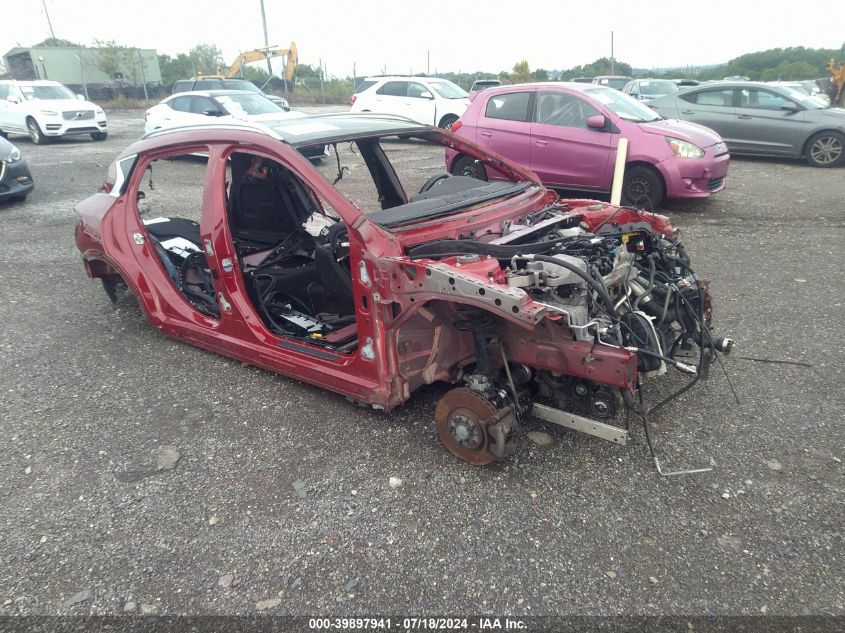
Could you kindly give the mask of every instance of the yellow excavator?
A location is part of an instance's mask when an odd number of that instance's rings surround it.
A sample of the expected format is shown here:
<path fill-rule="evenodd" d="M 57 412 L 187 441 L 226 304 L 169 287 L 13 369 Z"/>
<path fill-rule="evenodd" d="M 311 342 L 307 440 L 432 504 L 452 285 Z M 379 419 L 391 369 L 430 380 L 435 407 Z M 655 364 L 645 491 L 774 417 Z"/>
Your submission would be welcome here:
<path fill-rule="evenodd" d="M 845 108 L 845 63 L 836 64 L 835 59 L 831 59 L 828 65 L 828 69 L 830 73 L 832 83 L 831 98 L 831 105 Z"/>
<path fill-rule="evenodd" d="M 298 60 L 298 51 L 295 43 L 291 42 L 290 47 L 284 50 L 275 45 L 256 49 L 240 53 L 224 75 L 218 67 L 216 74 L 198 76 L 197 79 L 208 79 L 215 78 L 220 79 L 237 77 L 241 76 L 243 66 L 249 63 L 279 57 L 285 58 L 284 79 L 288 82 L 293 82 Z"/>
<path fill-rule="evenodd" d="M 263 48 L 254 49 L 240 54 L 232 64 L 225 76 L 229 78 L 235 77 L 240 75 L 243 65 L 252 62 L 259 61 L 276 57 L 285 57 L 285 66 L 284 79 L 289 82 L 293 80 L 298 62 L 298 54 L 296 44 L 292 41 L 288 49 L 282 49 L 275 45 Z"/>

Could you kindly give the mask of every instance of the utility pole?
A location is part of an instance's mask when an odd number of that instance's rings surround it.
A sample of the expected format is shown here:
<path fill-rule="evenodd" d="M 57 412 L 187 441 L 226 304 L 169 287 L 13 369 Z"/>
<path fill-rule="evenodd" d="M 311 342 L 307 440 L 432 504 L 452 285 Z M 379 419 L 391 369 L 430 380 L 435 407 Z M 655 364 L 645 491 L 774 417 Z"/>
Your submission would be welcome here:
<path fill-rule="evenodd" d="M 320 83 L 321 96 L 323 104 L 325 104 L 325 97 L 323 85 L 323 73 L 324 75 L 323 68 L 322 59 L 318 58 L 319 73 Z"/>
<path fill-rule="evenodd" d="M 80 47 L 79 51 L 79 55 L 75 55 L 79 61 L 80 69 L 80 76 L 83 89 L 83 93 L 87 101 L 89 98 L 85 76 L 84 68 L 83 53 L 82 49 Z"/>
<path fill-rule="evenodd" d="M 44 9 L 51 35 L 51 37 L 54 41 L 56 39 L 55 36 L 50 18 L 47 8 L 46 4 L 46 0 L 42 0 L 42 4 Z"/>
<path fill-rule="evenodd" d="M 614 33 L 615 32 L 611 31 L 611 59 L 610 57 L 611 65 L 611 69 L 610 74 L 613 75 L 615 74 L 614 51 Z"/>
<path fill-rule="evenodd" d="M 269 48 L 269 44 L 267 27 L 265 11 L 264 4 L 264 0 L 260 0 L 260 6 L 263 28 L 265 48 Z M 269 55 L 266 59 L 267 63 L 268 74 L 271 79 L 273 75 L 272 64 Z M 287 93 L 287 81 L 286 77 L 284 78 L 285 84 L 285 90 Z"/>
<path fill-rule="evenodd" d="M 427 64 L 426 69 L 427 67 L 426 75 L 430 77 L 430 50 L 427 50 Z"/>
<path fill-rule="evenodd" d="M 142 80 L 145 98 L 145 102 L 148 108 L 149 106 L 149 99 L 147 90 L 145 74 L 144 69 L 143 59 L 141 55 L 140 49 L 136 48 L 136 51 L 138 59 L 138 64 Z M 87 99 L 87 93 L 86 96 Z"/>

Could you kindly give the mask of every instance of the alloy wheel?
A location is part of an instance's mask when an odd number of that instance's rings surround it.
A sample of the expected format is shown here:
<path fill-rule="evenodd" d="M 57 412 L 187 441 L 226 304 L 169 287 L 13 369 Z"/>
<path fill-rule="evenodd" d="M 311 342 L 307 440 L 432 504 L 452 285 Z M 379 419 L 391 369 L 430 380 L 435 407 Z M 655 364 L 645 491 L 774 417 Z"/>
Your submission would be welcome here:
<path fill-rule="evenodd" d="M 843 145 L 839 138 L 832 136 L 826 136 L 816 140 L 811 147 L 810 151 L 813 161 L 821 165 L 829 165 L 838 161 L 843 151 Z"/>

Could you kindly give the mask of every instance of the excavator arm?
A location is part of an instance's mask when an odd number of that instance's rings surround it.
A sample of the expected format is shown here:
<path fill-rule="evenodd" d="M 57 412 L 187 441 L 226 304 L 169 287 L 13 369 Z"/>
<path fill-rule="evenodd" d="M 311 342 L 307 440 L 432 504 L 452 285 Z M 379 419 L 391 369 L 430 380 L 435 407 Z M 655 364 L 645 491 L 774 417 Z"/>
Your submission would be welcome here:
<path fill-rule="evenodd" d="M 293 41 L 288 49 L 283 49 L 276 46 L 255 49 L 241 53 L 235 60 L 226 74 L 227 78 L 239 76 L 242 70 L 243 65 L 251 62 L 260 61 L 276 57 L 286 57 L 285 72 L 284 79 L 292 82 L 298 62 L 298 54 L 296 45 Z"/>
<path fill-rule="evenodd" d="M 835 92 L 832 96 L 831 103 L 834 106 L 845 107 L 845 63 L 837 65 L 834 59 L 831 59 L 828 65 L 828 69 L 830 73 Z"/>

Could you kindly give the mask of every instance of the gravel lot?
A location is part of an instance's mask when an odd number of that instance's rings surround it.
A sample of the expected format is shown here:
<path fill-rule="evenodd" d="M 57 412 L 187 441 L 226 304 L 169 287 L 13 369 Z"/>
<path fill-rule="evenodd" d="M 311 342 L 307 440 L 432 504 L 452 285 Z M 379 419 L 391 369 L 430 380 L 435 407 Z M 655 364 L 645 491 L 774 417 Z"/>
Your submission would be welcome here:
<path fill-rule="evenodd" d="M 522 441 L 515 459 L 483 469 L 457 461 L 438 442 L 431 413 L 443 387 L 425 388 L 402 409 L 386 414 L 357 407 L 339 396 L 169 340 L 147 324 L 131 298 L 113 307 L 98 283 L 86 279 L 73 239 L 74 207 L 102 182 L 110 159 L 143 132 L 141 112 L 113 112 L 107 142 L 78 139 L 41 147 L 14 137 L 29 162 L 38 187 L 26 203 L 0 206 L 0 367 L 3 373 L 0 394 L 0 614 L 251 614 L 261 607 L 274 614 L 688 614 L 845 614 L 842 348 L 845 169 L 822 170 L 787 161 L 734 159 L 727 189 L 708 201 L 668 204 L 663 208 L 681 228 L 695 267 L 712 282 L 717 332 L 736 338 L 736 353 L 724 362 L 741 402 L 734 403 L 725 375 L 715 366 L 709 381 L 657 415 L 657 438 L 667 469 L 716 464 L 712 473 L 661 479 L 651 465 L 640 428 L 633 446 L 621 447 L 549 426 L 553 447 Z M 737 356 L 798 361 L 812 366 L 753 362 Z M 680 382 L 665 381 L 649 395 L 654 398 Z"/>

